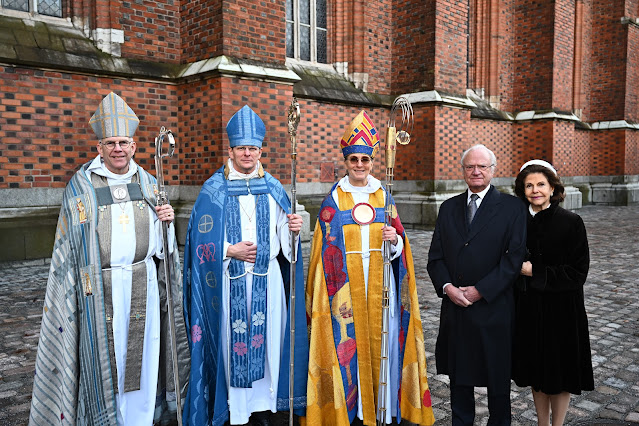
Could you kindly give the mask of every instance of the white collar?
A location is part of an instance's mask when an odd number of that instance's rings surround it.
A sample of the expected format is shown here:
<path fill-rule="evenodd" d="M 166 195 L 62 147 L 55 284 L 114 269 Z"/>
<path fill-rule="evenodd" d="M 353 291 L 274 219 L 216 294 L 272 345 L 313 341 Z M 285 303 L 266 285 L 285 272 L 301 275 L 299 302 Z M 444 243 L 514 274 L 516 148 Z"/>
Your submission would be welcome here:
<path fill-rule="evenodd" d="M 138 166 L 133 159 L 130 159 L 129 165 L 129 169 L 126 173 L 122 174 L 117 174 L 112 172 L 107 169 L 100 155 L 98 155 L 90 164 L 87 170 L 87 174 L 94 173 L 98 175 L 103 176 L 110 180 L 112 184 L 113 183 L 126 183 L 130 182 L 131 177 L 137 172 Z"/>
<path fill-rule="evenodd" d="M 538 212 L 534 211 L 531 204 L 529 204 L 529 212 L 533 218 L 536 214 L 537 214 L 544 210 L 549 208 L 550 207 L 552 203 L 549 203 L 545 208 Z"/>
<path fill-rule="evenodd" d="M 381 188 L 381 181 L 369 174 L 368 178 L 367 185 L 362 187 L 352 185 L 349 180 L 348 175 L 346 175 L 338 182 L 338 186 L 340 186 L 344 192 L 359 192 L 366 193 L 370 194 L 375 192 Z"/>
<path fill-rule="evenodd" d="M 241 180 L 239 179 L 247 180 L 258 177 L 258 175 L 260 168 L 260 164 L 259 159 L 254 170 L 247 174 L 242 173 L 238 171 L 233 167 L 233 161 L 229 158 L 227 163 L 229 168 L 229 173 L 227 179 L 230 180 Z"/>
<path fill-rule="evenodd" d="M 480 200 L 483 200 L 490 189 L 491 185 L 489 184 L 485 189 L 478 193 L 476 193 L 479 197 Z M 467 204 L 470 200 L 471 194 L 473 194 L 473 192 L 469 188 L 467 191 Z"/>

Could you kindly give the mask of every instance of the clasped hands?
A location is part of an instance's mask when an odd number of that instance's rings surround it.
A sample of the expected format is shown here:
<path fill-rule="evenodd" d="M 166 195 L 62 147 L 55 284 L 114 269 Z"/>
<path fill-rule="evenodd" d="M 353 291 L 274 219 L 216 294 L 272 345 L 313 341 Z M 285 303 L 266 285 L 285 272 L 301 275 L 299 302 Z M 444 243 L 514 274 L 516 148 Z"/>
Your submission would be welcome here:
<path fill-rule="evenodd" d="M 455 287 L 452 284 L 446 287 L 446 293 L 451 301 L 457 305 L 463 307 L 467 307 L 471 305 L 482 298 L 481 294 L 478 291 L 475 286 Z"/>
<path fill-rule="evenodd" d="M 227 257 L 231 257 L 241 261 L 252 263 L 255 263 L 257 251 L 257 247 L 256 243 L 249 241 L 243 241 L 229 246 L 227 250 Z M 297 235 L 301 230 L 303 224 L 303 220 L 301 216 L 296 214 L 287 214 L 289 231 Z"/>

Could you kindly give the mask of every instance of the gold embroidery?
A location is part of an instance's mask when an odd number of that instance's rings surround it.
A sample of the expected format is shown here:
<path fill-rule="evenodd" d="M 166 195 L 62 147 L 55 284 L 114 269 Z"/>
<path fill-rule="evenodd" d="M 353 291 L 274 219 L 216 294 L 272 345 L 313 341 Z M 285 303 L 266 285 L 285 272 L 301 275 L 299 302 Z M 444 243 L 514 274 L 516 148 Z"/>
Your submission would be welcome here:
<path fill-rule="evenodd" d="M 86 296 L 92 295 L 92 288 L 90 275 L 86 272 L 84 272 L 83 282 L 84 284 L 84 291 Z"/>
<path fill-rule="evenodd" d="M 85 209 L 84 203 L 83 203 L 81 198 L 76 198 L 76 207 L 78 211 L 79 223 L 82 224 L 86 222 L 87 222 L 86 207 Z"/>

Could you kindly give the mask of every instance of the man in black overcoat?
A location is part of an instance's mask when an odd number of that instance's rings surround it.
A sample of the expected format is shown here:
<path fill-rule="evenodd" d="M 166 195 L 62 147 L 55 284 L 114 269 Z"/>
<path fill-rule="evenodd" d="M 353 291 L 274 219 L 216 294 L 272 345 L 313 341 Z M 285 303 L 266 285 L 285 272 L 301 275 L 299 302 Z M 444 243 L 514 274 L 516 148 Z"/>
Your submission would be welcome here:
<path fill-rule="evenodd" d="M 427 269 L 437 293 L 442 299 L 439 333 L 436 346 L 436 362 L 438 374 L 446 374 L 450 376 L 452 425 L 472 425 L 475 417 L 474 386 L 488 387 L 489 425 L 511 425 L 510 400 L 511 346 L 514 316 L 513 284 L 518 276 L 526 254 L 526 212 L 524 203 L 516 197 L 501 193 L 490 184 L 496 165 L 495 154 L 483 145 L 475 145 L 464 152 L 461 159 L 463 175 L 468 187 L 467 191 L 446 201 L 441 205 L 430 249 Z"/>

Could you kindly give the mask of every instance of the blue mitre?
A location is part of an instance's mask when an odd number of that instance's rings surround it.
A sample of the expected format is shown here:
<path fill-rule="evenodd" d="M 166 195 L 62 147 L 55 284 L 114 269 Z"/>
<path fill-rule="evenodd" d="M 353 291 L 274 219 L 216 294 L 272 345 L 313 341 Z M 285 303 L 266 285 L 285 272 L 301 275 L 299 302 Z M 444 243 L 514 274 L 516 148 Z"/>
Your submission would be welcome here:
<path fill-rule="evenodd" d="M 238 146 L 255 146 L 262 149 L 262 144 L 265 134 L 265 126 L 263 122 L 260 118 L 249 106 L 246 105 L 233 115 L 227 124 L 226 128 L 231 148 Z"/>

